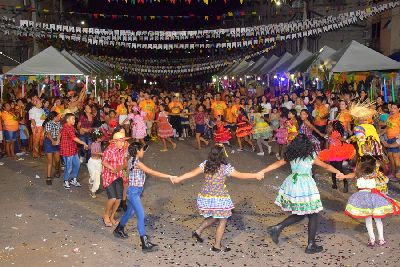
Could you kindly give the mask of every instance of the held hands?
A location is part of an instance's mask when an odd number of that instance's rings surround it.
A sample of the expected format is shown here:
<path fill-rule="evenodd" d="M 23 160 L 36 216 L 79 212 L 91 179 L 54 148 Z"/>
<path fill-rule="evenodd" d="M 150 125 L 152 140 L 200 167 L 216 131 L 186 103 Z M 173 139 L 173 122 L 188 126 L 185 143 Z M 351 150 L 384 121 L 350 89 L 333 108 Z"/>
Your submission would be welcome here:
<path fill-rule="evenodd" d="M 86 144 L 84 144 L 84 149 L 87 150 L 89 149 L 89 146 Z"/>
<path fill-rule="evenodd" d="M 174 182 L 177 177 L 178 179 L 178 176 L 170 175 L 169 174 L 168 179 L 172 182 L 170 183 L 175 184 L 175 182 Z"/>
<path fill-rule="evenodd" d="M 336 176 L 337 179 L 346 179 L 347 177 L 347 175 L 344 175 L 344 174 L 340 172 L 341 173 L 337 173 Z"/>
<path fill-rule="evenodd" d="M 260 180 L 264 179 L 264 172 L 261 171 L 256 174 L 256 179 L 258 180 Z"/>

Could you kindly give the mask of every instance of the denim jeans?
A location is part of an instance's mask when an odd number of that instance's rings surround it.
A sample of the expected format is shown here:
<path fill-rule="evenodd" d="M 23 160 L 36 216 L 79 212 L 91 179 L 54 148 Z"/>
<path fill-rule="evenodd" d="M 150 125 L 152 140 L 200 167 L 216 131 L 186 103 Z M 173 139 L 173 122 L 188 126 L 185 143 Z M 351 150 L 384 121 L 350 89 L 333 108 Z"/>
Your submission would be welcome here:
<path fill-rule="evenodd" d="M 84 157 L 87 163 L 90 157 L 91 157 L 91 153 L 90 146 L 92 142 L 89 136 L 90 135 L 80 135 L 79 138 L 82 141 L 86 143 L 89 147 L 89 149 L 87 150 L 84 149 L 84 146 L 80 145 L 79 146 L 79 156 Z"/>
<path fill-rule="evenodd" d="M 141 201 L 140 197 L 143 190 L 143 187 L 137 187 L 129 186 L 127 190 L 127 210 L 124 214 L 120 221 L 121 226 L 125 226 L 129 219 L 135 214 L 136 214 L 137 220 L 137 228 L 140 236 L 144 236 L 145 234 L 145 216 L 143 207 Z"/>
<path fill-rule="evenodd" d="M 63 156 L 64 164 L 65 164 L 64 173 L 64 181 L 68 181 L 68 180 L 77 178 L 79 169 L 80 167 L 80 162 L 78 154 L 76 154 L 72 156 Z"/>

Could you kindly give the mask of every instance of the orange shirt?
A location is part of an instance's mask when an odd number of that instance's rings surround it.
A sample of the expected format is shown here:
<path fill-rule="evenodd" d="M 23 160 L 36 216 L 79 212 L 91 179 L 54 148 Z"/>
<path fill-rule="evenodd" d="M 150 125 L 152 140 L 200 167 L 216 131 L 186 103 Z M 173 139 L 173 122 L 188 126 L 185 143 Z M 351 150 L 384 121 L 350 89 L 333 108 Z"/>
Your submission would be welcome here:
<path fill-rule="evenodd" d="M 232 107 L 232 113 L 235 119 L 235 123 L 237 118 L 238 117 L 240 108 L 242 108 L 242 106 L 238 104 L 233 104 Z"/>
<path fill-rule="evenodd" d="M 19 123 L 15 115 L 6 111 L 4 111 L 1 113 L 1 117 L 4 125 L 4 130 L 11 131 L 18 131 L 19 127 Z"/>
<path fill-rule="evenodd" d="M 116 113 L 119 115 L 127 115 L 128 113 L 128 111 L 124 104 L 119 104 L 116 109 Z"/>
<path fill-rule="evenodd" d="M 388 117 L 387 124 L 386 132 L 388 139 L 390 139 L 395 138 L 399 133 L 400 135 L 400 113 L 395 115 L 391 115 Z"/>
<path fill-rule="evenodd" d="M 351 129 L 348 129 L 348 124 L 351 123 L 352 119 L 352 118 L 348 110 L 343 110 L 338 114 L 337 118 L 338 122 L 339 120 L 343 126 L 345 130 L 345 131 L 349 131 Z"/>
<path fill-rule="evenodd" d="M 316 106 L 315 109 L 316 110 L 314 124 L 316 126 L 323 126 L 327 125 L 327 117 L 329 113 L 329 112 L 328 108 L 324 105 L 323 104 L 319 106 Z"/>
<path fill-rule="evenodd" d="M 231 124 L 234 124 L 236 121 L 236 119 L 233 113 L 233 107 L 228 107 L 226 110 L 226 121 Z"/>
<path fill-rule="evenodd" d="M 56 112 L 59 114 L 62 114 L 64 111 L 64 105 L 58 105 L 60 106 L 56 106 L 54 110 Z"/>
<path fill-rule="evenodd" d="M 170 102 L 168 106 L 170 110 L 171 113 L 174 114 L 180 114 L 183 109 L 183 106 L 181 102 L 177 101 L 173 101 L 171 102 Z"/>
<path fill-rule="evenodd" d="M 149 99 L 147 100 L 143 100 L 139 103 L 139 107 L 146 113 L 145 119 L 146 121 L 150 121 L 154 120 L 155 112 L 155 104 L 153 100 Z"/>
<path fill-rule="evenodd" d="M 221 101 L 213 101 L 211 105 L 211 108 L 213 112 L 214 117 L 221 115 L 223 116 L 227 107 L 225 102 L 220 100 Z"/>

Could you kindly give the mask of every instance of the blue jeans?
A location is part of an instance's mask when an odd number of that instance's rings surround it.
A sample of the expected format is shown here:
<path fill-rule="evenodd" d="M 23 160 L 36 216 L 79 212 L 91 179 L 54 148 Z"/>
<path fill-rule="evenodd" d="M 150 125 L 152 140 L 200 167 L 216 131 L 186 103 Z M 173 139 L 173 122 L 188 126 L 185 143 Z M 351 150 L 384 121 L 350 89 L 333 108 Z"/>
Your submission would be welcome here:
<path fill-rule="evenodd" d="M 121 226 L 125 226 L 129 219 L 135 214 L 136 214 L 137 220 L 137 228 L 140 236 L 144 236 L 145 234 L 145 216 L 143 207 L 141 201 L 140 197 L 143 190 L 143 187 L 139 187 L 129 186 L 127 190 L 127 210 L 124 214 L 120 221 Z"/>
<path fill-rule="evenodd" d="M 80 135 L 79 138 L 82 141 L 86 143 L 89 147 L 89 149 L 87 150 L 84 149 L 84 146 L 80 145 L 79 148 L 79 154 L 81 157 L 85 157 L 87 163 L 90 157 L 91 157 L 91 153 L 90 146 L 92 142 L 89 136 L 90 135 Z"/>
<path fill-rule="evenodd" d="M 64 164 L 65 164 L 64 173 L 64 181 L 68 181 L 68 180 L 77 178 L 79 169 L 80 167 L 80 162 L 78 154 L 76 154 L 72 156 L 63 156 Z"/>

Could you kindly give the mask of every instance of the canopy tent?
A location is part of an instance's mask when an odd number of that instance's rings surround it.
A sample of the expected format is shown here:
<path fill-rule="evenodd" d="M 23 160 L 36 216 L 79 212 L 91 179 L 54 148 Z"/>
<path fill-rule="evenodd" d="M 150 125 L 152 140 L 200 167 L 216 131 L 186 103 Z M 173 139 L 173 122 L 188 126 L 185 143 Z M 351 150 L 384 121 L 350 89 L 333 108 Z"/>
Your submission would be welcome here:
<path fill-rule="evenodd" d="M 242 61 L 233 69 L 229 72 L 228 71 L 227 75 L 235 75 L 239 72 L 243 70 L 248 66 L 248 62 L 245 60 Z"/>
<path fill-rule="evenodd" d="M 64 57 L 65 57 L 71 62 L 78 68 L 82 70 L 85 74 L 90 74 L 91 72 L 90 68 L 86 67 L 83 65 L 77 60 L 68 52 L 65 50 L 61 51 L 61 53 Z"/>
<path fill-rule="evenodd" d="M 229 66 L 227 66 L 227 68 L 223 70 L 220 74 L 220 76 L 228 74 L 228 73 L 239 65 L 239 62 L 235 62 L 235 63 Z"/>
<path fill-rule="evenodd" d="M 260 74 L 262 75 L 268 73 L 268 70 L 273 67 L 273 65 L 279 61 L 279 57 L 275 56 L 277 55 L 272 55 L 267 61 L 259 70 L 255 71 L 254 70 L 255 74 Z"/>
<path fill-rule="evenodd" d="M 300 64 L 308 59 L 314 55 L 309 51 L 306 49 L 304 49 L 300 51 L 291 58 L 279 66 L 276 70 L 277 72 L 282 73 L 286 72 L 290 72 Z"/>
<path fill-rule="evenodd" d="M 319 50 L 320 51 L 316 53 L 312 56 L 304 61 L 300 64 L 291 70 L 294 72 L 299 72 L 306 73 L 310 72 L 313 67 L 318 64 L 322 64 L 324 60 L 336 52 L 337 51 L 333 49 L 328 46 L 325 46 Z"/>
<path fill-rule="evenodd" d="M 248 74 L 249 69 L 253 67 L 252 66 L 256 63 L 255 62 L 251 60 L 252 61 L 249 61 L 246 67 L 246 68 L 240 70 L 234 75 L 241 76 Z"/>
<path fill-rule="evenodd" d="M 278 60 L 280 61 L 277 61 L 275 65 L 274 65 L 269 69 L 264 73 L 270 73 L 274 72 L 283 64 L 289 60 L 294 56 L 288 52 L 287 52 Z"/>
<path fill-rule="evenodd" d="M 51 46 L 46 49 L 42 51 L 38 54 L 29 59 L 6 73 L 6 75 L 85 75 L 84 71 L 78 68 L 65 57 L 56 49 Z"/>
<path fill-rule="evenodd" d="M 79 55 L 75 53 L 72 53 L 73 58 L 77 61 L 83 66 L 88 69 L 89 69 L 92 74 L 98 74 L 99 72 L 99 71 L 94 65 L 89 62 L 85 60 Z"/>
<path fill-rule="evenodd" d="M 345 46 L 324 60 L 324 64 L 330 72 L 357 72 L 379 70 L 387 70 L 400 69 L 400 63 L 384 55 L 353 40 Z"/>
<path fill-rule="evenodd" d="M 261 56 L 252 66 L 248 68 L 247 73 L 249 75 L 253 75 L 257 74 L 257 73 L 264 65 L 268 60 L 268 59 L 263 56 Z"/>

